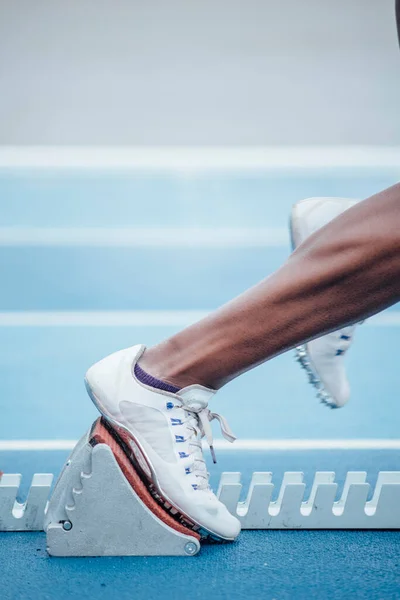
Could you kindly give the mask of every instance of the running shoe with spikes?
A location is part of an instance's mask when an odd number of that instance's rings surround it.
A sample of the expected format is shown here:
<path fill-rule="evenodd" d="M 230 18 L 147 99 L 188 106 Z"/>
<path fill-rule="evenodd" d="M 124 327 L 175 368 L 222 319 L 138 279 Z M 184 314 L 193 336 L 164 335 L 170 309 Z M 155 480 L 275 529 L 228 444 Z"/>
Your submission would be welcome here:
<path fill-rule="evenodd" d="M 209 477 L 203 455 L 202 438 L 206 437 L 215 463 L 215 456 L 210 422 L 218 419 L 224 437 L 232 442 L 235 438 L 224 418 L 208 409 L 208 402 L 216 392 L 200 385 L 192 385 L 173 393 L 151 387 L 142 383 L 135 377 L 134 367 L 146 348 L 141 344 L 110 355 L 93 365 L 86 373 L 85 381 L 88 393 L 97 408 L 131 451 L 135 466 L 148 482 L 148 489 L 167 511 L 205 538 L 213 540 L 233 541 L 240 533 L 240 523 L 217 498 L 209 486 Z"/>
<path fill-rule="evenodd" d="M 350 389 L 344 363 L 344 357 L 353 340 L 355 325 L 325 335 L 296 348 L 296 358 L 307 374 L 309 382 L 315 387 L 319 401 L 331 408 L 338 408 L 347 403 L 350 395 Z M 293 206 L 290 219 L 290 229 L 293 249 L 297 248 L 307 237 L 357 203 L 357 201 L 343 198 L 311 198 L 298 202 Z"/>

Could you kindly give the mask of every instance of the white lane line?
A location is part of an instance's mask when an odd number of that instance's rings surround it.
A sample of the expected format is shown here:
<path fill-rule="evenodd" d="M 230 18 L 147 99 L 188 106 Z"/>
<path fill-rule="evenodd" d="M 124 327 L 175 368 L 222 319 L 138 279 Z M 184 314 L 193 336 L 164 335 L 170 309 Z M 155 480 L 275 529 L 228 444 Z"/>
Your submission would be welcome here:
<path fill-rule="evenodd" d="M 0 168 L 125 169 L 184 171 L 221 170 L 242 170 L 299 169 L 377 167 L 400 168 L 400 147 L 368 146 L 320 146 L 212 147 L 103 147 L 44 146 L 40 147 L 4 146 L 0 148 Z"/>
<path fill-rule="evenodd" d="M 168 326 L 186 326 L 195 322 L 207 315 L 209 311 L 183 310 L 138 310 L 134 311 L 99 311 L 43 312 L 39 311 L 27 312 L 0 312 L 0 327 L 13 327 L 74 326 L 116 327 L 139 326 L 153 327 Z"/>
<path fill-rule="evenodd" d="M 266 439 L 243 439 L 237 441 L 232 444 L 224 440 L 214 440 L 214 447 L 219 450 L 242 451 L 249 451 L 253 450 L 266 451 L 270 451 L 274 450 L 281 451 L 320 450 L 400 450 L 400 439 L 274 439 L 270 440 Z M 60 450 L 65 451 L 73 449 L 78 440 L 49 440 L 0 440 L 0 451 L 53 451 Z"/>
<path fill-rule="evenodd" d="M 365 325 L 380 326 L 400 326 L 400 310 L 394 310 L 388 311 L 376 315 L 366 320 Z"/>
<path fill-rule="evenodd" d="M 68 450 L 73 449 L 78 440 L 50 440 L 0 440 L 0 451 L 45 451 Z"/>
<path fill-rule="evenodd" d="M 287 228 L 281 227 L 227 228 L 83 228 L 40 228 L 2 227 L 0 231 L 0 246 L 15 246 L 78 247 L 86 246 L 93 247 L 139 247 L 232 248 L 277 247 L 289 246 L 289 236 Z"/>
<path fill-rule="evenodd" d="M 214 445 L 217 449 L 226 450 L 277 450 L 281 451 L 288 450 L 298 451 L 303 450 L 375 450 L 383 449 L 400 450 L 400 439 L 277 439 L 273 440 L 255 439 L 238 439 L 233 444 L 223 440 L 216 440 Z"/>
<path fill-rule="evenodd" d="M 210 311 L 200 310 L 134 310 L 132 311 L 7 311 L 0 312 L 0 327 L 61 327 L 65 326 L 92 327 L 185 327 L 207 316 Z M 363 326 L 393 327 L 400 326 L 400 310 L 393 310 L 376 315 L 368 319 Z"/>

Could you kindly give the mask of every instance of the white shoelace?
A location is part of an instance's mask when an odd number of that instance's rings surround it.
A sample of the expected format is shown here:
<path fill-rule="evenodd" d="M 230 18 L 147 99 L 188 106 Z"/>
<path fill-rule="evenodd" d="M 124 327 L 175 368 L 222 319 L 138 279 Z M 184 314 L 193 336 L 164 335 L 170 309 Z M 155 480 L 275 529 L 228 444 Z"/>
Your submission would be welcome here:
<path fill-rule="evenodd" d="M 188 414 L 188 419 L 184 421 L 192 432 L 188 437 L 189 445 L 195 449 L 190 453 L 194 458 L 194 462 L 192 471 L 200 480 L 198 485 L 198 489 L 208 489 L 209 474 L 206 468 L 203 456 L 201 439 L 205 437 L 210 448 L 213 461 L 216 464 L 216 458 L 213 443 L 213 436 L 210 423 L 215 419 L 219 422 L 223 436 L 231 443 L 236 439 L 225 418 L 220 414 L 211 412 L 207 407 L 195 408 L 183 404 L 182 407 Z"/>

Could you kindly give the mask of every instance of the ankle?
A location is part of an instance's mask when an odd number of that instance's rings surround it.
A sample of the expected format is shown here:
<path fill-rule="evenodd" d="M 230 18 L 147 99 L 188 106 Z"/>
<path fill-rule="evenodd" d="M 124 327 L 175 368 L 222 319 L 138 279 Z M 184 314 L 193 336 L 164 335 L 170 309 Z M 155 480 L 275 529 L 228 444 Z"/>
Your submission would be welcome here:
<path fill-rule="evenodd" d="M 202 381 L 202 377 L 192 368 L 192 365 L 188 364 L 187 353 L 184 355 L 168 341 L 147 349 L 138 361 L 138 366 L 152 376 L 167 383 L 168 384 L 177 388 L 181 388 L 195 384 L 200 384 L 209 387 L 206 382 Z"/>

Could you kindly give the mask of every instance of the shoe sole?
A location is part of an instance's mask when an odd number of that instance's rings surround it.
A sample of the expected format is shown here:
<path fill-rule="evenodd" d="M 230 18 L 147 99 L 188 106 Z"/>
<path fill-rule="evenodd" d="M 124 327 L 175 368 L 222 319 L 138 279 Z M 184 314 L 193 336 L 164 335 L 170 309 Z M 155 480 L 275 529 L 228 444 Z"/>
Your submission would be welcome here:
<path fill-rule="evenodd" d="M 114 420 L 107 412 L 95 394 L 86 378 L 84 380 L 87 392 L 91 400 L 99 412 L 116 434 L 127 454 L 130 461 L 141 477 L 153 498 L 159 503 L 166 512 L 183 525 L 194 531 L 200 535 L 202 541 L 217 542 L 233 542 L 236 538 L 223 537 L 197 522 L 171 501 L 160 485 L 155 471 L 150 460 L 143 449 L 140 443 L 125 426 Z M 143 466 L 143 461 L 146 466 Z"/>
<path fill-rule="evenodd" d="M 316 370 L 313 366 L 306 344 L 295 347 L 295 359 L 305 371 L 307 375 L 309 383 L 315 388 L 317 397 L 322 404 L 332 409 L 337 409 L 338 407 L 324 386 Z M 295 227 L 295 221 L 297 217 L 297 208 L 301 202 L 298 202 L 293 206 L 289 221 L 289 227 L 292 252 L 296 249 L 299 244 L 298 240 L 296 240 Z"/>

